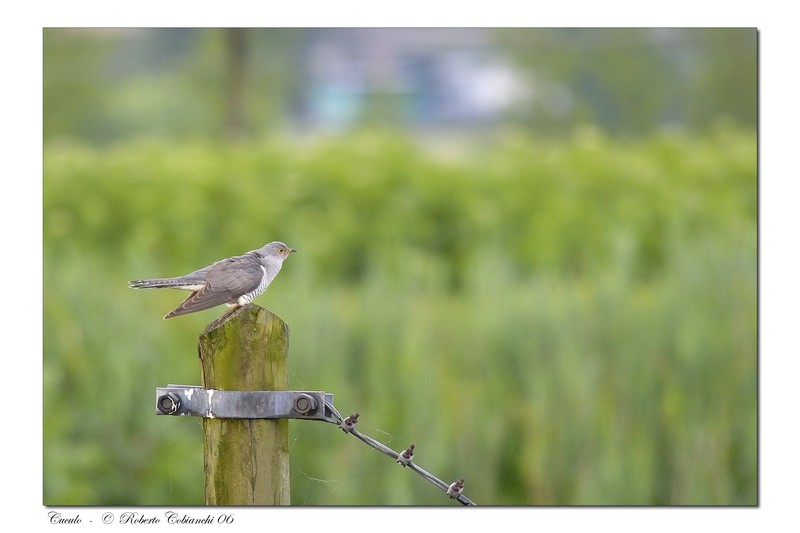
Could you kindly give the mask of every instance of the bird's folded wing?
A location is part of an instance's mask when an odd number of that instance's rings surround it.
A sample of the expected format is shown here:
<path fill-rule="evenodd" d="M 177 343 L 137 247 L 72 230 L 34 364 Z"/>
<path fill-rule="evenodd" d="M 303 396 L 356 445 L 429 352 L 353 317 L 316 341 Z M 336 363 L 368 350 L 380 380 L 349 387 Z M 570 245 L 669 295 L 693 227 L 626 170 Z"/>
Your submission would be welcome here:
<path fill-rule="evenodd" d="M 258 287 L 264 275 L 264 270 L 259 260 L 249 255 L 242 256 L 221 261 L 212 265 L 206 276 L 208 284 L 214 292 L 227 291 L 238 296 L 249 293 Z"/>
<path fill-rule="evenodd" d="M 263 277 L 264 273 L 259 261 L 245 256 L 221 261 L 211 266 L 206 275 L 206 285 L 201 289 L 190 294 L 181 304 L 168 314 L 165 318 L 191 313 L 234 301 L 239 297 L 256 289 Z"/>

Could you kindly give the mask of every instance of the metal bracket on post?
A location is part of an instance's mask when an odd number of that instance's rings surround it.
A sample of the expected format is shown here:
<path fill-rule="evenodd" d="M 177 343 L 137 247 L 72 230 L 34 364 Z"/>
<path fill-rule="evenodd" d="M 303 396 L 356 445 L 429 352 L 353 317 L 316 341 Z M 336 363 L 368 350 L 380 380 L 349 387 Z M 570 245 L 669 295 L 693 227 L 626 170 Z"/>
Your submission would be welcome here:
<path fill-rule="evenodd" d="M 156 388 L 156 415 L 198 416 L 210 418 L 261 419 L 297 419 L 318 420 L 338 424 L 332 413 L 333 395 L 318 391 L 235 391 L 204 389 L 198 386 L 178 385 Z"/>

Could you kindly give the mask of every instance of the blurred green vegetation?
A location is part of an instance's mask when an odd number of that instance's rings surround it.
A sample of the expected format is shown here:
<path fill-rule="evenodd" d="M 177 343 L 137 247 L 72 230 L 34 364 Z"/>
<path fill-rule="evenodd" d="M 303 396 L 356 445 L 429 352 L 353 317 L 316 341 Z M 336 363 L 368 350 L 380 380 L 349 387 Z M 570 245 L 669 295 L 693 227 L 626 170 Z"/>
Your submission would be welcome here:
<path fill-rule="evenodd" d="M 757 261 L 756 134 L 722 124 L 704 136 L 678 132 L 621 142 L 588 128 L 558 143 L 511 130 L 479 139 L 454 156 L 443 158 L 403 135 L 372 131 L 302 143 L 270 138 L 237 143 L 130 141 L 103 150 L 73 143 L 46 143 L 44 166 L 44 503 L 50 505 L 202 505 L 202 441 L 199 419 L 154 416 L 154 388 L 171 383 L 199 384 L 196 337 L 222 308 L 167 321 L 160 318 L 184 296 L 176 291 L 139 292 L 128 289 L 126 280 L 180 274 L 278 238 L 299 249 L 267 292 L 257 300 L 291 324 L 290 387 L 333 392 L 342 414 L 361 411 L 360 429 L 397 449 L 416 443 L 418 463 L 446 481 L 464 476 L 467 495 L 481 505 L 613 504 L 750 505 L 757 504 Z M 330 425 L 291 422 L 292 504 L 339 505 L 448 504 L 441 492 Z"/>

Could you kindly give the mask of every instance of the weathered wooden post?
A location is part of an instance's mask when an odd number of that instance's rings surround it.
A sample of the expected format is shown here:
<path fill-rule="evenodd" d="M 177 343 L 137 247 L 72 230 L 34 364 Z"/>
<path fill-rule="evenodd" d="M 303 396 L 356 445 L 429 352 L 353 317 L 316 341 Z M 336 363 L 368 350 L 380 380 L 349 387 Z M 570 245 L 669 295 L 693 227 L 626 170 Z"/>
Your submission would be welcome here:
<path fill-rule="evenodd" d="M 215 320 L 200 335 L 198 349 L 201 364 L 202 386 L 176 385 L 156 388 L 156 414 L 171 416 L 199 416 L 203 418 L 206 505 L 289 505 L 289 474 L 288 419 L 302 419 L 332 423 L 420 475 L 464 505 L 475 505 L 463 493 L 463 477 L 449 485 L 421 468 L 413 460 L 413 444 L 402 454 L 355 430 L 358 412 L 343 418 L 333 405 L 333 394 L 317 391 L 288 391 L 288 325 L 270 311 L 250 303 Z"/>
<path fill-rule="evenodd" d="M 205 505 L 289 505 L 288 419 L 253 419 L 203 418 L 205 477 Z M 222 317 L 209 325 L 200 335 L 198 348 L 202 375 L 202 386 L 206 389 L 244 391 L 269 390 L 288 390 L 288 356 L 289 326 L 268 310 L 254 304 L 250 304 Z"/>

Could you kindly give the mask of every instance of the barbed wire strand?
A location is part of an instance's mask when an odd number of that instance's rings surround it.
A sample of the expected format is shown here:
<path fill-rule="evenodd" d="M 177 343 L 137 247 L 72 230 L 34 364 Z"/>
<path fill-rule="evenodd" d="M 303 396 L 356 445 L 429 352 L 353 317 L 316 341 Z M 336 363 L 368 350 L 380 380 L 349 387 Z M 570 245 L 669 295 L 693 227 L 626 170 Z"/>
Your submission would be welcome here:
<path fill-rule="evenodd" d="M 339 426 L 346 433 L 351 434 L 366 444 L 396 461 L 400 453 L 395 451 L 382 443 L 358 431 L 354 428 L 355 422 L 345 429 L 345 419 L 331 403 L 326 400 L 325 404 L 332 414 L 339 422 Z M 447 494 L 450 495 L 455 484 L 458 494 L 451 497 L 463 505 L 468 506 L 474 506 L 478 505 L 465 496 L 460 491 L 463 486 L 463 479 L 449 485 L 440 479 L 424 469 L 411 460 L 407 465 L 408 468 L 422 477 Z M 358 418 L 358 414 L 354 412 L 355 421 Z"/>

